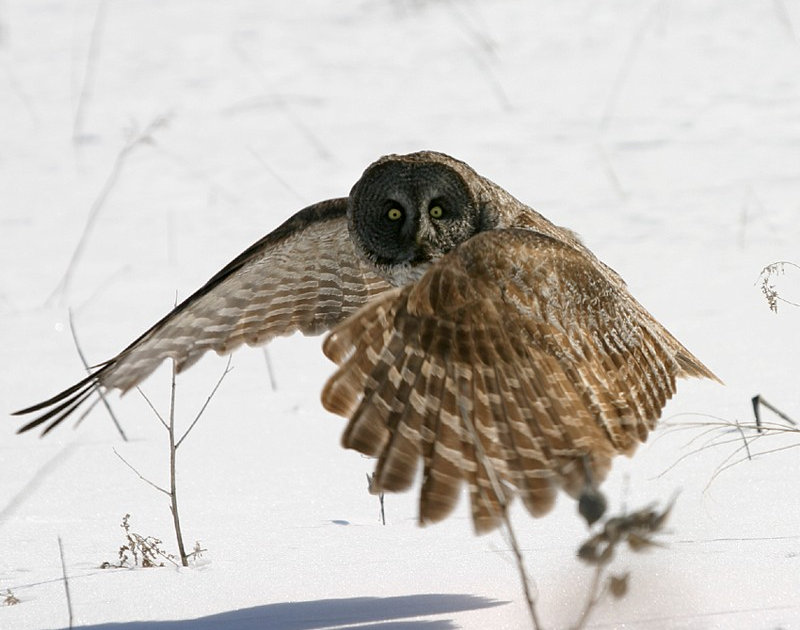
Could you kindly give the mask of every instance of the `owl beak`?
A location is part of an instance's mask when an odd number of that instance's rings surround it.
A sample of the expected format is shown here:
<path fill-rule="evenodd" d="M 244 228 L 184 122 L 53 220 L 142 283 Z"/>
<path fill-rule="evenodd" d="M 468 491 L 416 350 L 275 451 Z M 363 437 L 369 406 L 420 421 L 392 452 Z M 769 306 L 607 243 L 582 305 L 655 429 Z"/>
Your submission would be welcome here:
<path fill-rule="evenodd" d="M 417 226 L 415 237 L 415 243 L 419 249 L 429 249 L 433 230 L 429 222 L 423 216 Z"/>
<path fill-rule="evenodd" d="M 430 262 L 433 257 L 433 248 L 429 236 L 431 235 L 421 225 L 415 237 L 416 252 L 415 255 L 415 261 L 419 263 L 424 262 Z"/>

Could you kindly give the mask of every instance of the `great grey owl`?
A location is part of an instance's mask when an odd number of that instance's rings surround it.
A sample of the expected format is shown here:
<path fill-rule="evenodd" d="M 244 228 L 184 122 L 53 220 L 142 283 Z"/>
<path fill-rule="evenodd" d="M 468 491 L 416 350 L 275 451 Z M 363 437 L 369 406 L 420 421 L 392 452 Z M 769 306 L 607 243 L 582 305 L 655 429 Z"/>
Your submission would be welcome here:
<path fill-rule="evenodd" d="M 543 515 L 553 504 L 558 487 L 574 496 L 605 475 L 615 454 L 632 452 L 654 426 L 679 377 L 717 378 L 632 297 L 620 277 L 591 253 L 571 231 L 555 225 L 462 162 L 439 152 L 384 156 L 367 168 L 347 197 L 320 202 L 302 210 L 250 247 L 125 349 L 68 390 L 16 414 L 42 413 L 19 429 L 23 432 L 45 423 L 46 434 L 102 388 L 127 391 L 142 381 L 165 359 L 172 358 L 180 372 L 210 349 L 226 354 L 241 344 L 256 345 L 296 331 L 311 335 L 332 329 L 324 344 L 324 353 L 340 366 L 321 392 L 324 407 L 349 419 L 342 445 L 377 458 L 373 491 L 401 491 L 411 486 L 421 459 L 423 464 L 419 517 L 421 524 L 441 520 L 453 510 L 463 481 L 467 481 L 476 531 L 489 531 L 498 525 L 505 502 L 517 493 L 533 516 Z"/>

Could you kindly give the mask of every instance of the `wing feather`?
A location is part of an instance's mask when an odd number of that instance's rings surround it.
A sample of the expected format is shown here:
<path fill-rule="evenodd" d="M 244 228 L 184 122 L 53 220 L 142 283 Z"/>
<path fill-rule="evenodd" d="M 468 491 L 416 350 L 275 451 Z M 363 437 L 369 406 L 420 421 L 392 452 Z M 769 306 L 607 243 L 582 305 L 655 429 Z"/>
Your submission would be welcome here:
<path fill-rule="evenodd" d="M 352 314 L 372 297 L 390 289 L 389 284 L 377 276 L 360 260 L 350 239 L 347 226 L 347 199 L 341 198 L 319 203 L 300 211 L 275 230 L 254 244 L 216 274 L 203 286 L 117 355 L 74 386 L 41 403 L 15 413 L 20 415 L 46 411 L 20 428 L 20 433 L 46 423 L 45 434 L 71 414 L 99 388 L 127 391 L 142 381 L 166 359 L 173 358 L 179 372 L 187 369 L 211 349 L 221 354 L 230 353 L 242 344 L 253 345 L 265 344 L 273 338 L 299 331 L 305 334 L 319 334 Z"/>
<path fill-rule="evenodd" d="M 619 277 L 579 247 L 527 229 L 503 229 L 484 232 L 467 241 L 436 262 L 416 284 L 388 292 L 336 327 L 327 338 L 322 349 L 340 366 L 323 389 L 322 400 L 327 409 L 349 418 L 342 444 L 378 458 L 373 490 L 404 490 L 411 484 L 420 458 L 424 467 L 420 499 L 420 522 L 427 523 L 444 519 L 456 505 L 462 484 L 467 484 L 476 531 L 488 531 L 499 525 L 502 507 L 516 493 L 535 517 L 551 508 L 559 486 L 576 497 L 590 480 L 601 481 L 617 453 L 630 453 L 647 435 L 675 390 L 677 376 L 715 377 L 632 297 Z"/>

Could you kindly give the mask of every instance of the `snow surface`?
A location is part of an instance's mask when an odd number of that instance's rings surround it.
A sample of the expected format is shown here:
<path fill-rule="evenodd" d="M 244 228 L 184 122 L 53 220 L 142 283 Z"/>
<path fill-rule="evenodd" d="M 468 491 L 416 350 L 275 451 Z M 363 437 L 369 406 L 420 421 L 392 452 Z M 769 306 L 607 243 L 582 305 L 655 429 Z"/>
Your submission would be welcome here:
<path fill-rule="evenodd" d="M 592 249 L 627 280 L 634 294 L 727 383 L 684 382 L 663 415 L 670 422 L 719 418 L 752 422 L 750 398 L 758 393 L 796 419 L 800 414 L 800 309 L 786 305 L 771 314 L 756 284 L 760 269 L 775 260 L 800 261 L 800 2 L 716 0 L 423 0 L 262 2 L 2 0 L 0 8 L 0 406 L 7 413 L 60 391 L 84 373 L 69 333 L 68 308 L 90 362 L 110 357 L 244 248 L 308 202 L 346 194 L 365 166 L 382 154 L 431 148 L 459 157 L 555 221 L 578 231 Z M 178 491 L 185 538 L 208 549 L 191 569 L 98 569 L 123 544 L 122 515 L 130 512 L 133 529 L 175 547 L 167 501 L 116 458 L 114 448 L 148 478 L 167 484 L 167 436 L 139 395 L 111 400 L 132 441 L 123 443 L 99 406 L 76 431 L 64 426 L 46 438 L 14 435 L 18 419 L 0 422 L 0 601 L 9 588 L 20 604 L 0 607 L 0 629 L 66 627 L 68 620 L 57 538 L 62 539 L 76 626 L 156 630 L 193 628 L 427 630 L 530 627 L 509 545 L 500 533 L 474 537 L 464 502 L 444 524 L 416 526 L 416 491 L 386 497 L 387 525 L 378 523 L 378 500 L 365 491 L 371 461 L 337 446 L 345 420 L 323 412 L 317 396 L 332 367 L 319 351 L 320 340 L 292 337 L 269 346 L 278 386 L 271 390 L 263 352 L 243 349 L 205 415 L 178 453 Z M 705 449 L 701 429 L 660 430 L 630 459 L 621 458 L 604 487 L 616 512 L 679 495 L 661 549 L 618 556 L 613 570 L 631 572 L 628 596 L 598 605 L 590 628 L 800 628 L 800 451 L 789 448 L 716 472 L 742 442 Z M 516 505 L 512 515 L 547 629 L 575 623 L 592 575 L 574 556 L 587 530 L 563 496 L 550 516 L 535 521 Z M 169 121 L 127 154 L 92 228 L 67 290 L 53 295 L 126 139 L 161 116 Z M 223 359 L 206 358 L 178 381 L 178 422 L 187 427 L 225 366 Z M 144 387 L 162 413 L 167 408 L 169 373 L 162 368 Z M 778 280 L 782 296 L 800 303 L 800 272 L 790 270 Z M 797 445 L 796 435 L 754 444 L 756 450 Z"/>

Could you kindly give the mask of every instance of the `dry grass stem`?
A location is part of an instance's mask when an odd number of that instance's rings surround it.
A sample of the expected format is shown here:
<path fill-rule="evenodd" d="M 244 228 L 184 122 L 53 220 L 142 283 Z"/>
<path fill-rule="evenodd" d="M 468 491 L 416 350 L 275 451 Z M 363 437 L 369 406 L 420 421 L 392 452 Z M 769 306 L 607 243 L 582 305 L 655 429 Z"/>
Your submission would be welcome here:
<path fill-rule="evenodd" d="M 271 388 L 273 392 L 277 390 L 277 383 L 270 355 L 266 346 L 263 346 L 263 352 L 268 374 Z"/>
<path fill-rule="evenodd" d="M 98 0 L 91 34 L 82 83 L 73 123 L 73 143 L 77 144 L 81 139 L 83 134 L 83 122 L 85 114 L 85 109 L 91 95 L 91 90 L 94 83 L 94 77 L 97 57 L 99 56 L 101 37 L 105 21 L 106 0 Z"/>
<path fill-rule="evenodd" d="M 72 310 L 68 309 L 68 318 L 71 334 L 79 357 L 86 371 L 90 374 L 92 370 L 83 353 L 78 339 L 74 324 Z M 105 407 L 109 414 L 123 441 L 129 441 L 110 405 L 102 388 L 98 388 L 99 399 Z M 82 414 L 79 420 L 82 420 L 86 415 L 94 406 L 97 402 L 96 400 L 90 408 Z"/>
<path fill-rule="evenodd" d="M 73 628 L 73 613 L 69 583 L 66 571 L 62 541 L 60 535 L 58 538 L 58 543 L 62 573 L 62 579 L 65 591 L 68 614 L 69 629 Z"/>
<path fill-rule="evenodd" d="M 508 503 L 505 492 L 493 466 L 486 455 L 467 409 L 461 398 L 460 407 L 461 416 L 470 435 L 475 449 L 476 459 L 484 468 L 500 508 L 500 514 L 515 560 L 532 624 L 533 630 L 539 630 L 543 628 L 539 619 L 536 603 L 529 577 L 525 568 L 524 559 L 508 514 Z M 485 503 L 490 506 L 493 502 L 485 494 L 484 489 L 478 484 L 479 491 L 484 497 Z"/>
<path fill-rule="evenodd" d="M 140 132 L 132 134 L 123 147 L 118 153 L 111 170 L 103 186 L 91 206 L 83 230 L 64 273 L 61 279 L 47 300 L 48 303 L 65 295 L 69 289 L 75 268 L 81 257 L 91 234 L 97 218 L 121 173 L 127 158 L 134 149 L 141 145 L 154 143 L 153 135 L 157 130 L 166 125 L 167 119 L 162 116 L 153 120 Z"/>
<path fill-rule="evenodd" d="M 699 430 L 699 434 L 688 441 L 684 448 L 692 447 L 697 441 L 703 439 L 702 443 L 682 455 L 658 476 L 662 476 L 674 468 L 684 460 L 708 449 L 734 445 L 739 445 L 722 460 L 707 483 L 706 490 L 721 473 L 743 462 L 774 453 L 800 447 L 800 438 L 789 443 L 756 450 L 755 446 L 762 446 L 767 440 L 771 444 L 782 438 L 800 436 L 800 427 L 794 424 L 762 421 L 745 422 L 700 414 L 681 414 L 697 416 L 708 419 L 691 422 L 664 422 L 667 429 L 673 431 Z"/>

